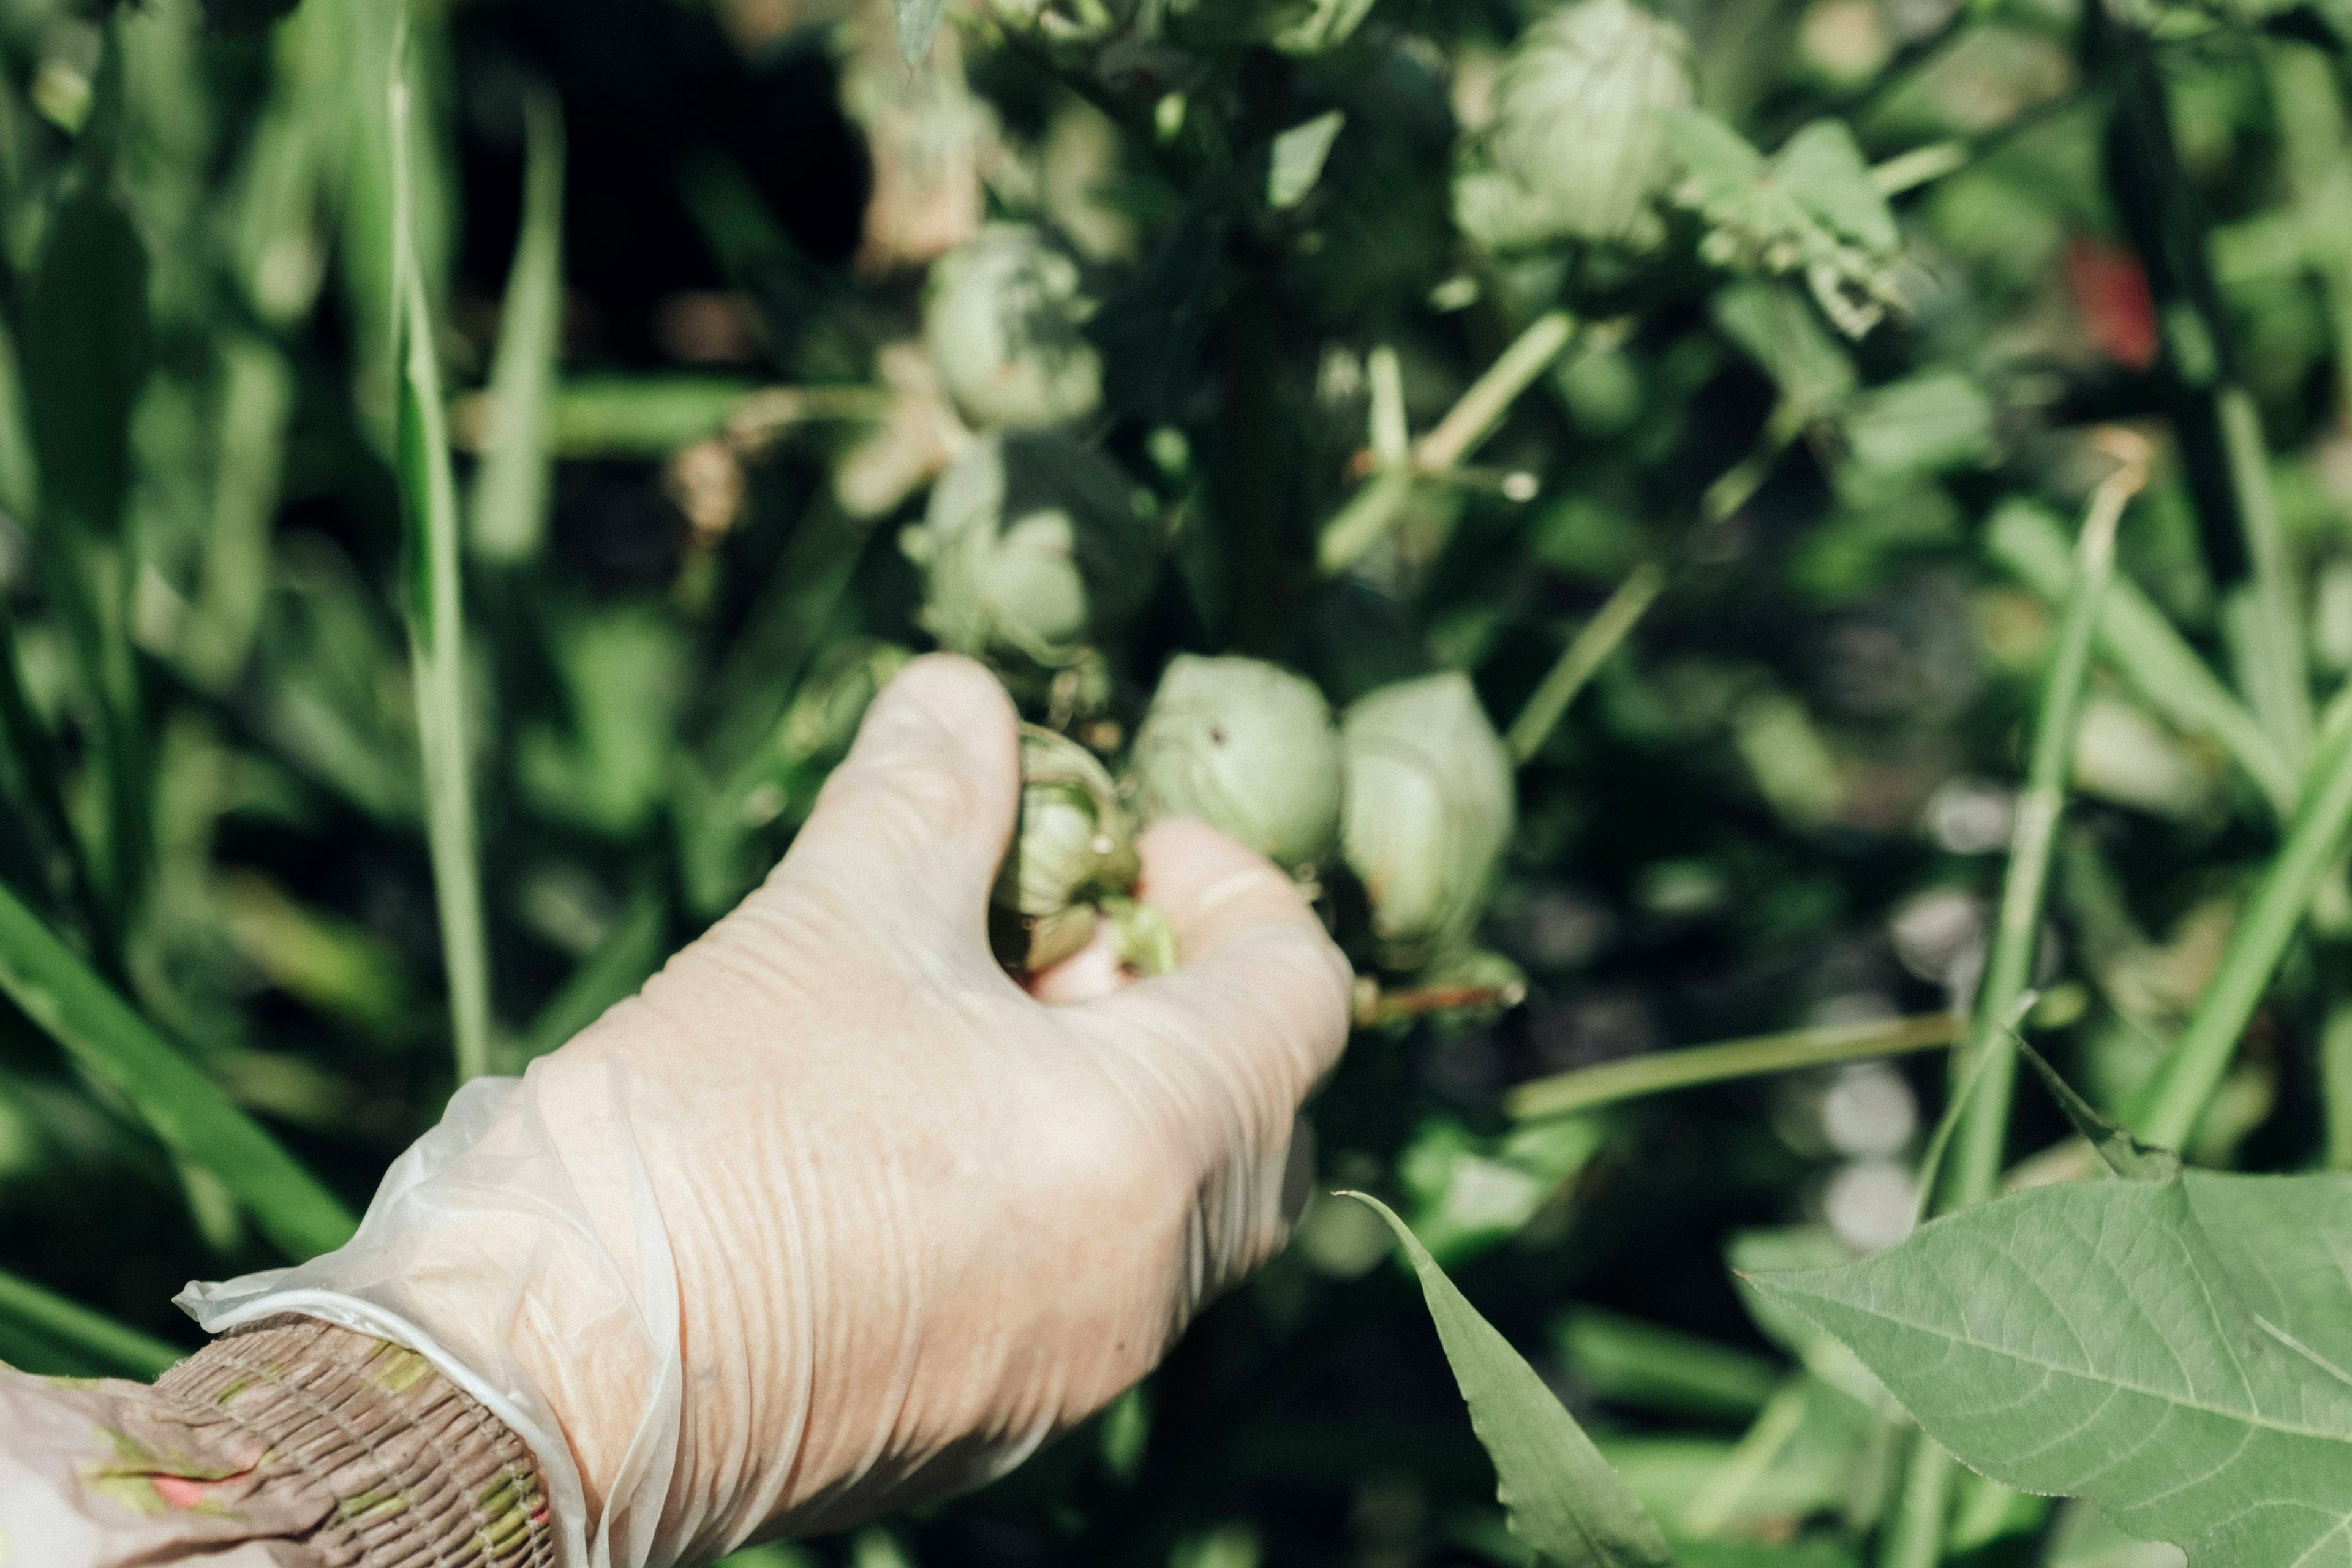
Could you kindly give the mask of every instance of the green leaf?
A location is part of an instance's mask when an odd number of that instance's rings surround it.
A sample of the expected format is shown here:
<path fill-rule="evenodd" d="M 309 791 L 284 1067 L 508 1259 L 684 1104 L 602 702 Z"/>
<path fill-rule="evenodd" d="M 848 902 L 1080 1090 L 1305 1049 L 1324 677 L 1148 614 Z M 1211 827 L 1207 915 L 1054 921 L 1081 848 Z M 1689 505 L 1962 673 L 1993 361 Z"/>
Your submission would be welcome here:
<path fill-rule="evenodd" d="M 945 0 L 896 0 L 895 12 L 899 52 L 909 68 L 919 65 L 928 54 L 944 10 Z"/>
<path fill-rule="evenodd" d="M 123 1097 L 168 1148 L 218 1175 L 273 1242 L 298 1260 L 341 1245 L 355 1226 L 341 1203 L 171 1046 L 5 887 L 0 887 L 0 987 L 25 1015 L 58 1042 L 85 1071 Z"/>
<path fill-rule="evenodd" d="M 1659 1528 L 1532 1368 L 1460 1293 L 1403 1222 L 1379 1200 L 1352 1191 L 1342 1194 L 1369 1205 L 1386 1221 L 1412 1262 L 1478 1435 L 1499 1473 L 1498 1493 L 1514 1533 L 1545 1556 L 1569 1568 L 1660 1568 L 1672 1562 Z"/>
<path fill-rule="evenodd" d="M 561 344 L 563 294 L 562 228 L 565 148 L 561 107 L 551 94 L 541 88 L 524 99 L 527 153 L 522 226 L 509 272 L 487 405 L 488 430 L 470 500 L 471 545 L 484 559 L 510 563 L 534 558 L 544 538 L 551 468 L 550 414 Z"/>
<path fill-rule="evenodd" d="M 147 377 L 150 357 L 146 251 L 138 232 L 102 179 L 89 171 L 54 216 L 25 310 L 21 360 L 28 417 L 38 468 L 42 515 L 59 526 L 109 538 L 119 531 L 130 476 L 129 436 L 131 412 Z"/>
<path fill-rule="evenodd" d="M 2090 1143 L 2112 1173 L 2126 1179 L 2161 1182 L 2179 1176 L 2182 1168 L 2179 1155 L 2143 1142 L 2129 1131 L 2103 1114 L 2085 1100 L 2043 1057 L 2020 1037 L 2013 1044 L 2040 1078 L 2078 1134 Z"/>
<path fill-rule="evenodd" d="M 1993 411 L 1985 393 L 1966 376 L 1952 372 L 1931 372 L 1873 389 L 1856 400 L 1845 417 L 1844 431 L 1853 466 L 1878 483 L 1979 463 L 1991 447 Z"/>
<path fill-rule="evenodd" d="M 1673 108 L 1663 110 L 1668 139 L 1684 173 L 1672 199 L 1698 215 L 1710 227 L 1700 247 L 1706 260 L 1738 270 L 1801 276 L 1833 322 L 1852 338 L 1863 336 L 1889 310 L 1905 304 L 1892 270 L 1899 251 L 1899 231 L 1844 123 L 1826 120 L 1804 127 L 1769 161 L 1729 126 L 1699 110 Z"/>
<path fill-rule="evenodd" d="M 1330 150 L 1345 122 L 1344 111 L 1334 110 L 1296 125 L 1274 137 L 1266 191 L 1267 205 L 1280 211 L 1297 205 L 1311 191 L 1319 177 Z"/>
<path fill-rule="evenodd" d="M 425 790 L 427 836 L 450 1000 L 457 1072 L 461 1082 L 488 1069 L 488 955 L 476 843 L 467 734 L 458 513 L 434 328 L 413 234 L 414 198 L 408 169 L 409 90 L 403 70 L 404 48 L 395 47 L 389 86 L 394 161 L 393 267 L 398 307 L 396 469 L 403 522 L 404 602 L 410 623 L 413 680 Z"/>
<path fill-rule="evenodd" d="M 1824 1272 L 1751 1275 L 1751 1288 L 1802 1312 L 1855 1350 L 1938 1442 L 1983 1474 L 2019 1489 L 2087 1497 L 2137 1537 L 2182 1544 L 2199 1568 L 2283 1568 L 2345 1558 L 2352 1533 L 2352 1280 L 2339 1261 L 2352 1251 L 2352 1177 L 2258 1177 L 2193 1173 L 2179 1180 L 2074 1183 L 2038 1189 L 1937 1220 L 1890 1252 Z"/>

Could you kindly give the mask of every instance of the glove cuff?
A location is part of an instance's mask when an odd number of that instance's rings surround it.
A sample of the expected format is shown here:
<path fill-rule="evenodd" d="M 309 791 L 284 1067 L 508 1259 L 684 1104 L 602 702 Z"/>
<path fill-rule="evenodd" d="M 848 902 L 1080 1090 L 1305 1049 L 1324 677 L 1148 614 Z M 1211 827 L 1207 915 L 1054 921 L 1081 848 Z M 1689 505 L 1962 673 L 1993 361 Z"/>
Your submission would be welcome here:
<path fill-rule="evenodd" d="M 227 1332 L 157 1380 L 156 1390 L 196 1422 L 223 1424 L 267 1447 L 262 1467 L 326 1492 L 336 1507 L 310 1540 L 326 1563 L 400 1568 L 460 1562 L 487 1568 L 553 1568 L 557 1551 L 544 1489 L 528 1448 L 503 1424 L 414 1352 L 360 1332 L 306 1318 L 282 1315 Z"/>

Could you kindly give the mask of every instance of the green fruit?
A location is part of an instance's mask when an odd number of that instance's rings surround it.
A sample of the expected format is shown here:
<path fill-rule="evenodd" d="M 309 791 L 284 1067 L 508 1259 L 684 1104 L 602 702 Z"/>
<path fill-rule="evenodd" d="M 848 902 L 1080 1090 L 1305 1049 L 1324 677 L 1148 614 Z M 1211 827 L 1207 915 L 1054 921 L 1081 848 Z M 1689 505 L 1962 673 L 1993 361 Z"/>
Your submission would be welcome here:
<path fill-rule="evenodd" d="M 1254 659 L 1180 655 L 1168 666 L 1135 740 L 1130 765 L 1147 816 L 1193 815 L 1287 869 L 1308 872 L 1328 857 L 1338 835 L 1342 770 L 1339 740 L 1328 703 L 1313 683 L 1281 667 Z"/>
<path fill-rule="evenodd" d="M 1491 149 L 1496 167 L 1524 195 L 1527 218 L 1555 234 L 1591 241 L 1646 243 L 1658 230 L 1652 203 L 1674 173 L 1661 110 L 1688 105 L 1694 98 L 1687 41 L 1680 28 L 1622 0 L 1580 0 L 1531 26 L 1517 45 L 1499 81 Z"/>
<path fill-rule="evenodd" d="M 1089 751 L 1055 731 L 1024 724 L 1021 737 L 1022 797 L 1014 839 L 992 893 L 992 931 L 999 956 L 1018 971 L 1035 972 L 1068 957 L 1086 945 L 1095 931 L 1097 902 L 1129 893 L 1139 873 L 1132 824 L 1108 771 Z"/>
<path fill-rule="evenodd" d="M 1129 621 L 1150 595 L 1158 558 L 1125 474 L 1095 450 L 1061 435 L 1007 434 L 977 441 L 956 458 L 934 487 L 925 521 L 907 536 L 907 551 L 927 572 L 925 623 L 945 647 L 977 657 L 1013 654 L 1054 669 L 1078 664 L 1099 637 Z"/>
<path fill-rule="evenodd" d="M 925 311 L 924 342 L 949 393 L 965 419 L 982 428 L 1036 428 L 1068 424 L 1094 413 L 1101 400 L 1101 363 L 1083 330 L 1095 303 L 1083 293 L 1077 262 L 1037 230 L 1024 225 L 992 223 L 941 257 L 932 268 Z"/>
<path fill-rule="evenodd" d="M 1448 673 L 1381 688 L 1349 707 L 1342 722 L 1346 790 L 1342 838 L 1344 858 L 1366 890 L 1382 967 L 1409 971 L 1466 943 L 1482 916 L 1516 818 L 1512 762 L 1465 676 Z"/>

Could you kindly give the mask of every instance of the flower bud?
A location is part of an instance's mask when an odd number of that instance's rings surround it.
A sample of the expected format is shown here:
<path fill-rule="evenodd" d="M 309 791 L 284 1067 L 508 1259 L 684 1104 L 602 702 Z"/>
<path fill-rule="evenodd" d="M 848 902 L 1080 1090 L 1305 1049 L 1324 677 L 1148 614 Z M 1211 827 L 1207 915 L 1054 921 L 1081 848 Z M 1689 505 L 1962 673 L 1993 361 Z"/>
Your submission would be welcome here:
<path fill-rule="evenodd" d="M 1332 849 L 1339 827 L 1341 772 L 1339 740 L 1328 703 L 1314 684 L 1286 668 L 1255 659 L 1180 655 L 1168 666 L 1135 740 L 1130 764 L 1147 818 L 1181 814 L 1195 816 L 1289 871 L 1311 871 Z"/>
<path fill-rule="evenodd" d="M 1032 428 L 1067 424 L 1093 413 L 1101 401 L 1101 360 L 1082 331 L 1095 306 L 1083 293 L 1076 260 L 1032 226 L 992 223 L 941 257 L 933 266 L 925 310 L 924 342 L 948 391 L 964 417 L 978 427 Z"/>
<path fill-rule="evenodd" d="M 1344 715 L 1345 805 L 1342 837 L 1344 858 L 1366 889 L 1381 966 L 1393 970 L 1413 970 L 1465 943 L 1479 921 L 1516 818 L 1512 762 L 1465 676 L 1451 672 L 1381 688 L 1352 704 Z"/>
<path fill-rule="evenodd" d="M 1529 27 L 1513 51 L 1499 81 L 1491 146 L 1496 167 L 1524 195 L 1527 216 L 1553 233 L 1585 240 L 1647 244 L 1660 226 L 1650 205 L 1674 174 L 1661 110 L 1686 105 L 1694 99 L 1687 41 L 1679 27 L 1622 0 L 1580 0 Z"/>
<path fill-rule="evenodd" d="M 1097 902 L 1129 892 L 1139 872 L 1132 826 L 1109 773 L 1091 752 L 1056 731 L 1024 724 L 1020 743 L 1023 789 L 1015 836 L 992 894 L 992 933 L 1000 957 L 1017 971 L 1034 973 L 1076 952 L 1094 935 Z"/>
<path fill-rule="evenodd" d="M 925 624 L 947 648 L 980 658 L 1012 653 L 1052 669 L 1079 664 L 1097 638 L 1129 620 L 1150 593 L 1157 559 L 1125 474 L 1095 450 L 1059 434 L 1007 434 L 975 442 L 954 460 L 934 487 L 925 522 L 906 536 L 907 552 L 927 571 Z"/>

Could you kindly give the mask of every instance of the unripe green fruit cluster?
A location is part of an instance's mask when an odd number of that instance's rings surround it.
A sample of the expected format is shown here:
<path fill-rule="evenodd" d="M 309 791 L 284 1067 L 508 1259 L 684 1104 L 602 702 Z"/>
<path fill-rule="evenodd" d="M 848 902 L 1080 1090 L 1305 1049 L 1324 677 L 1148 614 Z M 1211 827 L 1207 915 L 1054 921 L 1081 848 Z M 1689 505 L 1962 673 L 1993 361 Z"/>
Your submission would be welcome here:
<path fill-rule="evenodd" d="M 1024 729 L 1023 813 L 1015 848 L 998 884 L 999 950 L 1015 968 L 1036 970 L 1072 954 L 1093 936 L 1105 901 L 1123 910 L 1139 868 L 1132 838 L 1136 825 L 1174 814 L 1196 816 L 1307 881 L 1339 854 L 1368 895 L 1374 955 L 1382 969 L 1409 973 L 1464 961 L 1515 824 L 1511 761 L 1465 677 L 1449 672 L 1382 688 L 1354 702 L 1337 723 L 1320 690 L 1298 673 L 1256 659 L 1183 655 L 1170 664 L 1135 739 L 1124 793 L 1090 752 L 1049 730 Z"/>

